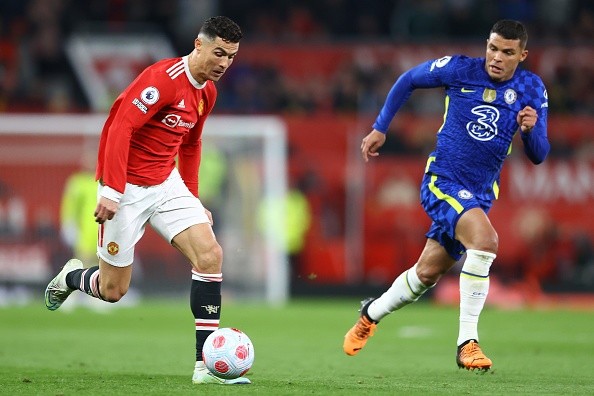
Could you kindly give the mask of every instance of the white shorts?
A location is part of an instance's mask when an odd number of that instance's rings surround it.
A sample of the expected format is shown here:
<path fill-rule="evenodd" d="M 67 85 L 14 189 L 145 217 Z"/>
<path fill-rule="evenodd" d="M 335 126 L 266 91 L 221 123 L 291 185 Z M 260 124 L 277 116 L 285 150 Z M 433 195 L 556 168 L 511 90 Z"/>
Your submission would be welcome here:
<path fill-rule="evenodd" d="M 102 260 L 116 267 L 125 267 L 132 264 L 134 256 L 134 248 L 145 232 L 145 228 L 147 221 L 169 244 L 176 235 L 193 225 L 210 222 L 206 212 L 199 199 L 190 192 L 181 177 L 178 171 L 175 167 L 171 174 L 162 184 L 154 186 L 139 186 L 127 183 L 118 210 L 112 220 L 107 221 L 99 226 L 98 248 L 97 253 Z"/>

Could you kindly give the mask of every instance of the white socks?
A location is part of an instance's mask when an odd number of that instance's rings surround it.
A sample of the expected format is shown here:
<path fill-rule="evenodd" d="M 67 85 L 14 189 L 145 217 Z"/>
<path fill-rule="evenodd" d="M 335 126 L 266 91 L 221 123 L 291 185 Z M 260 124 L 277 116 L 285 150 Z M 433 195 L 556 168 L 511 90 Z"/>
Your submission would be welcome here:
<path fill-rule="evenodd" d="M 370 304 L 367 310 L 367 315 L 377 323 L 384 317 L 392 312 L 418 300 L 423 293 L 433 285 L 427 286 L 422 283 L 418 277 L 415 265 L 398 276 L 390 288 Z"/>
<path fill-rule="evenodd" d="M 496 256 L 495 254 L 478 250 L 468 249 L 466 252 L 467 256 L 460 274 L 460 280 L 459 285 L 460 293 L 460 324 L 457 345 L 461 344 L 467 340 L 472 339 L 478 340 L 478 323 L 479 317 L 485 303 L 489 289 L 489 271 L 492 263 Z"/>
<path fill-rule="evenodd" d="M 489 270 L 496 256 L 495 254 L 478 250 L 469 249 L 460 275 L 460 322 L 457 346 L 470 339 L 478 340 L 478 321 L 489 291 Z M 367 314 L 373 321 L 378 322 L 390 313 L 418 300 L 432 285 L 428 286 L 423 284 L 418 277 L 415 265 L 398 276 L 389 289 L 367 307 Z"/>

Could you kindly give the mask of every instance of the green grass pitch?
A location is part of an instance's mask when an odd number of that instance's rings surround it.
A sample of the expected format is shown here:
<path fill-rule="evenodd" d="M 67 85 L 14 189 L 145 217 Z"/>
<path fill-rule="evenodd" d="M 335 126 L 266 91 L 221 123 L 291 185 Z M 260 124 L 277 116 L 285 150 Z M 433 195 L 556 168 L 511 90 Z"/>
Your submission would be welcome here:
<path fill-rule="evenodd" d="M 194 328 L 188 302 L 184 300 L 145 300 L 137 307 L 116 309 L 106 315 L 80 308 L 70 313 L 46 311 L 42 301 L 33 306 L 0 308 L 0 394 L 13 395 L 251 395 L 501 395 L 594 395 L 594 311 L 544 311 L 534 310 L 502 311 L 487 307 L 480 323 L 481 343 L 485 352 L 494 362 L 494 368 L 486 374 L 457 369 L 454 358 L 458 313 L 456 308 L 435 306 L 427 302 L 406 307 L 383 320 L 374 336 L 358 356 L 348 357 L 341 350 L 343 335 L 356 319 L 358 299 L 318 299 L 294 301 L 281 308 L 235 302 L 224 305 L 221 327 L 239 327 L 248 334 L 254 343 L 256 356 L 255 363 L 248 375 L 254 384 L 245 386 L 191 385 L 194 354 Z"/>

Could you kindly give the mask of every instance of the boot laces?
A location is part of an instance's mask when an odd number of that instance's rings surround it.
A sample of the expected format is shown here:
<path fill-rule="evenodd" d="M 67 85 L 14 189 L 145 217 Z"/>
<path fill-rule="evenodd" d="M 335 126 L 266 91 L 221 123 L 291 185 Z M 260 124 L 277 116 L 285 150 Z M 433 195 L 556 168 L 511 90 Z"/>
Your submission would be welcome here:
<path fill-rule="evenodd" d="M 373 324 L 369 322 L 366 318 L 362 317 L 358 321 L 355 327 L 355 334 L 357 338 L 361 339 L 365 339 L 373 335 L 374 328 Z"/>

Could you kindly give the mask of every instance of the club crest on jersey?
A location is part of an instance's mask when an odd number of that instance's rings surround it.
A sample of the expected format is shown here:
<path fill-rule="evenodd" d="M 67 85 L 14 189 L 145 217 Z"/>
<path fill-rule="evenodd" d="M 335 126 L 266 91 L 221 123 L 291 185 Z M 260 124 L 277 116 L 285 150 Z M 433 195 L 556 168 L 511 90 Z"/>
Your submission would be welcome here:
<path fill-rule="evenodd" d="M 517 100 L 517 93 L 512 89 L 507 89 L 504 94 L 504 99 L 506 103 L 511 105 L 512 104 Z"/>
<path fill-rule="evenodd" d="M 145 88 L 142 92 L 140 96 L 142 101 L 147 104 L 151 105 L 155 104 L 158 100 L 160 95 L 158 89 L 152 86 Z"/>
<path fill-rule="evenodd" d="M 495 101 L 496 97 L 496 91 L 491 89 L 486 88 L 483 93 L 483 100 L 488 103 Z"/>
<path fill-rule="evenodd" d="M 202 116 L 204 112 L 204 101 L 202 98 L 199 102 L 198 106 L 198 110 L 199 116 Z"/>
<path fill-rule="evenodd" d="M 114 242 L 110 242 L 107 246 L 107 251 L 110 255 L 115 256 L 119 251 L 119 246 L 118 244 Z"/>
<path fill-rule="evenodd" d="M 473 194 L 469 191 L 464 189 L 458 192 L 458 197 L 465 200 L 473 198 Z"/>

